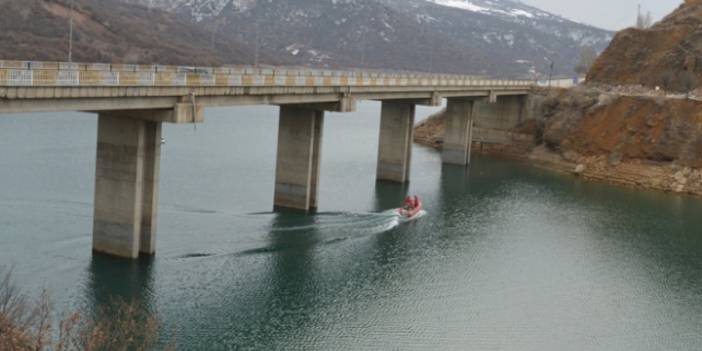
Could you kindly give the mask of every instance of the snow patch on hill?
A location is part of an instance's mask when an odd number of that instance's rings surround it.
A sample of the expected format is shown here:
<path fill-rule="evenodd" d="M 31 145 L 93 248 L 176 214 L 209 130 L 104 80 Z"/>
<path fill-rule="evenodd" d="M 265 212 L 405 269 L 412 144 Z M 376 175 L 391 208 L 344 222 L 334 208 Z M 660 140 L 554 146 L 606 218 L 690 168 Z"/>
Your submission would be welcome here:
<path fill-rule="evenodd" d="M 539 11 L 534 11 L 537 9 L 527 9 L 523 4 L 506 2 L 501 4 L 490 1 L 462 0 L 425 0 L 442 6 L 457 8 L 473 12 L 486 14 L 489 15 L 498 15 L 516 17 L 536 18 L 537 17 L 551 16 L 552 15 Z"/>

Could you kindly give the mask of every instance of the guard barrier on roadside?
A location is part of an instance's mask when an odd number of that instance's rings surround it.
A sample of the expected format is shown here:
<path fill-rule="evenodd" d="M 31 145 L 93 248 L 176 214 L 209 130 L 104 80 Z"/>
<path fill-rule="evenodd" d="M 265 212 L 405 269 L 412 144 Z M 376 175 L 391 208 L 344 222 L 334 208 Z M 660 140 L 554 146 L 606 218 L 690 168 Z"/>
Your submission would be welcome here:
<path fill-rule="evenodd" d="M 208 86 L 231 87 L 264 86 L 297 87 L 352 86 L 438 86 L 482 86 L 529 87 L 534 83 L 529 80 L 498 80 L 459 75 L 381 72 L 377 71 L 344 71 L 286 68 L 282 67 L 270 68 L 238 67 L 194 67 L 151 65 L 111 64 L 14 61 L 0 60 L 0 86 L 40 86 L 68 87 L 75 86 L 120 86 L 149 87 Z"/>

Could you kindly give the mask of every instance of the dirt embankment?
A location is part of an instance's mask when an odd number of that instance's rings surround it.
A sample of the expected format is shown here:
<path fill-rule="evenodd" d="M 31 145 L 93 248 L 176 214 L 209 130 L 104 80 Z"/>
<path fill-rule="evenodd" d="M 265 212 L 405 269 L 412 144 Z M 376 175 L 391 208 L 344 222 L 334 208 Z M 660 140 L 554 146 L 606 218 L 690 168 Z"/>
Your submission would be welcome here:
<path fill-rule="evenodd" d="M 634 85 L 639 84 L 652 88 L 659 87 L 666 90 L 681 92 L 687 92 L 695 89 L 702 85 L 702 0 L 687 0 L 679 8 L 649 29 L 629 28 L 618 33 L 610 45 L 595 62 L 588 75 L 588 81 L 613 85 Z"/>
<path fill-rule="evenodd" d="M 560 155 L 564 163 L 570 163 L 574 172 L 584 177 L 641 187 L 677 192 L 702 195 L 702 102 L 690 99 L 650 96 L 630 96 L 610 93 L 597 88 L 579 88 L 552 94 L 541 105 L 543 131 L 542 148 L 529 157 L 536 159 L 546 151 Z"/>
<path fill-rule="evenodd" d="M 702 102 L 690 99 L 640 95 L 626 95 L 598 87 L 583 87 L 569 90 L 539 91 L 532 98 L 536 103 L 530 104 L 534 118 L 525 121 L 511 131 L 511 143 L 482 145 L 479 141 L 474 143 L 474 151 L 495 154 L 524 159 L 544 167 L 577 175 L 584 178 L 643 188 L 647 188 L 702 196 Z M 416 126 L 416 142 L 441 149 L 444 126 L 442 112 Z"/>

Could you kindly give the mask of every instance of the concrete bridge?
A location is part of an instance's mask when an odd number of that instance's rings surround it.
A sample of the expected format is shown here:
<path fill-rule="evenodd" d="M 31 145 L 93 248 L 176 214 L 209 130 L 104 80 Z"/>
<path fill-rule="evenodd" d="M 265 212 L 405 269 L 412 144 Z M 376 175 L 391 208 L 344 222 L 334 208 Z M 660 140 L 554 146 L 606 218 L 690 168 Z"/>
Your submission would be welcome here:
<path fill-rule="evenodd" d="M 128 258 L 155 254 L 161 136 L 161 123 L 203 123 L 203 108 L 213 106 L 280 105 L 274 208 L 311 211 L 316 208 L 324 116 L 324 111 L 355 112 L 357 100 L 382 101 L 377 169 L 378 181 L 409 182 L 415 105 L 440 106 L 442 99 L 447 99 L 447 127 L 442 161 L 449 164 L 464 165 L 469 164 L 473 122 L 476 113 L 484 114 L 480 118 L 512 118 L 523 113 L 525 99 L 532 87 L 532 81 L 488 79 L 468 76 L 368 71 L 345 71 L 317 70 L 281 67 L 264 68 L 246 67 L 183 67 L 151 65 L 93 64 L 46 62 L 0 61 L 0 113 L 71 111 L 95 112 L 98 116 L 98 130 L 94 210 L 93 251 Z"/>

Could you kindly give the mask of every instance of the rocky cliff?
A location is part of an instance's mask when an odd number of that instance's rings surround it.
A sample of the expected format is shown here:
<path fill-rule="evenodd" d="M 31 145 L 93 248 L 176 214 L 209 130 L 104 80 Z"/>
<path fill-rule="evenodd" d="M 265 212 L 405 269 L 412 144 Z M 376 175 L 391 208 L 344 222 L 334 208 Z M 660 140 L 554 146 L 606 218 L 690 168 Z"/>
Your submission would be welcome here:
<path fill-rule="evenodd" d="M 650 88 L 659 87 L 666 90 L 685 92 L 693 90 L 702 84 L 702 0 L 687 0 L 679 8 L 649 29 L 630 28 L 616 34 L 611 44 L 596 61 L 588 75 L 588 81 L 613 85 L 628 84 L 641 84 Z"/>

